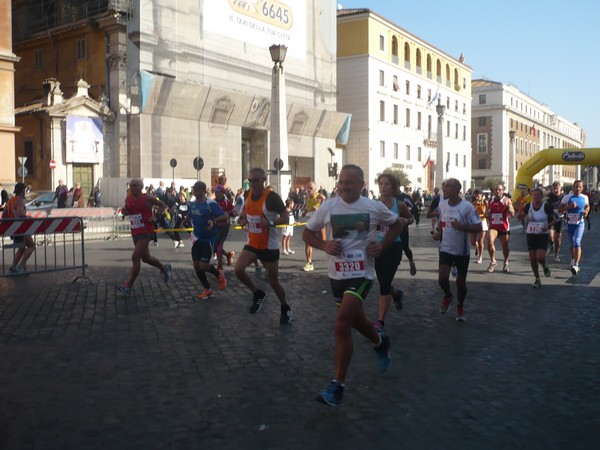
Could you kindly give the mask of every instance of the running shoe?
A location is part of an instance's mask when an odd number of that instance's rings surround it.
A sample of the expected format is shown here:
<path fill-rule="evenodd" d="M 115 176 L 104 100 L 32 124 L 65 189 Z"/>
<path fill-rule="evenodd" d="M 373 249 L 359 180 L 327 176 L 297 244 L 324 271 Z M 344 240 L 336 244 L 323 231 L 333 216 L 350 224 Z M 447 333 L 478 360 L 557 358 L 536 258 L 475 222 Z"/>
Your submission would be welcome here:
<path fill-rule="evenodd" d="M 288 253 L 293 255 L 294 253 L 295 255 L 295 251 L 291 250 L 288 250 Z"/>
<path fill-rule="evenodd" d="M 170 263 L 167 263 L 163 265 L 164 269 L 162 273 L 163 274 L 163 278 L 166 284 L 167 283 L 168 283 L 171 277 L 171 273 L 172 267 Z"/>
<path fill-rule="evenodd" d="M 495 261 L 490 261 L 489 265 L 487 269 L 487 272 L 490 273 L 494 272 L 495 269 L 497 265 L 497 262 Z"/>
<path fill-rule="evenodd" d="M 508 262 L 505 261 L 503 265 L 503 272 L 508 273 L 510 272 L 510 270 Z"/>
<path fill-rule="evenodd" d="M 546 266 L 543 266 L 543 272 L 546 277 L 550 277 L 551 273 L 551 271 L 548 265 L 544 265 Z"/>
<path fill-rule="evenodd" d="M 179 245 L 180 241 L 173 241 L 174 245 L 174 248 L 179 248 Z"/>
<path fill-rule="evenodd" d="M 402 310 L 403 306 L 403 301 L 404 293 L 402 289 L 398 288 L 395 289 L 396 293 L 396 294 L 392 296 L 393 301 L 397 310 Z"/>
<path fill-rule="evenodd" d="M 248 309 L 250 314 L 254 314 L 258 312 L 261 308 L 262 304 L 268 295 L 263 291 L 259 289 L 254 293 L 254 294 L 252 302 L 253 302 L 252 306 Z"/>
<path fill-rule="evenodd" d="M 410 262 L 409 260 L 410 270 L 410 274 L 413 276 L 415 276 L 417 272 L 417 269 L 415 264 L 413 260 L 411 260 Z"/>
<path fill-rule="evenodd" d="M 457 322 L 462 322 L 466 321 L 466 318 L 464 314 L 464 306 L 461 304 L 457 304 L 457 308 L 456 319 Z"/>
<path fill-rule="evenodd" d="M 447 313 L 449 310 L 450 305 L 452 301 L 452 296 L 451 294 L 449 295 L 445 295 L 439 308 L 439 312 L 443 314 Z"/>
<path fill-rule="evenodd" d="M 217 278 L 218 284 L 218 289 L 221 290 L 222 290 L 226 289 L 227 285 L 227 281 L 223 270 L 218 270 L 219 274 Z"/>
<path fill-rule="evenodd" d="M 183 242 L 181 241 L 179 241 L 178 244 L 178 248 L 185 248 L 185 246 Z"/>
<path fill-rule="evenodd" d="M 292 318 L 292 310 L 290 306 L 286 304 L 287 305 L 281 306 L 280 326 L 281 325 L 288 324 L 291 322 Z"/>
<path fill-rule="evenodd" d="M 130 284 L 129 282 L 124 282 L 121 284 L 116 286 L 116 289 L 123 293 L 127 295 L 132 295 L 133 293 L 133 288 Z"/>
<path fill-rule="evenodd" d="M 381 335 L 381 343 L 378 347 L 374 347 L 374 349 L 378 359 L 378 365 L 381 372 L 384 373 L 391 367 L 392 363 L 392 359 L 389 350 L 391 345 L 391 341 L 389 336 L 384 334 L 385 335 Z"/>
<path fill-rule="evenodd" d="M 234 251 L 230 251 L 227 256 L 227 265 L 230 266 L 233 264 L 233 259 L 235 255 L 235 253 Z"/>
<path fill-rule="evenodd" d="M 536 278 L 532 285 L 532 289 L 539 289 L 541 286 L 541 280 L 538 278 Z"/>
<path fill-rule="evenodd" d="M 342 403 L 343 399 L 343 395 L 344 387 L 339 382 L 334 380 L 335 381 L 331 381 L 326 390 L 319 393 L 317 400 L 330 406 L 335 406 Z"/>
<path fill-rule="evenodd" d="M 560 262 L 560 256 L 557 252 L 554 257 L 554 261 L 556 262 Z"/>
<path fill-rule="evenodd" d="M 573 265 L 571 268 L 571 273 L 574 275 L 576 275 L 580 273 L 580 269 L 578 265 Z"/>
<path fill-rule="evenodd" d="M 476 262 L 478 264 L 482 264 L 482 256 L 480 255 Z"/>
<path fill-rule="evenodd" d="M 380 335 L 384 334 L 384 324 L 381 320 L 377 320 L 374 324 L 374 327 L 376 330 Z"/>
<path fill-rule="evenodd" d="M 17 268 L 13 267 L 11 267 L 8 269 L 8 273 L 11 274 L 17 274 L 19 273 Z"/>
<path fill-rule="evenodd" d="M 284 255 L 289 255 L 289 252 L 287 250 L 283 250 L 282 253 Z"/>
<path fill-rule="evenodd" d="M 205 289 L 198 295 L 198 299 L 203 300 L 209 299 L 214 297 L 215 295 L 213 290 L 211 289 Z"/>
<path fill-rule="evenodd" d="M 312 263 L 311 262 L 307 262 L 305 266 L 302 269 L 302 271 L 308 272 L 310 271 L 314 271 L 314 267 Z"/>

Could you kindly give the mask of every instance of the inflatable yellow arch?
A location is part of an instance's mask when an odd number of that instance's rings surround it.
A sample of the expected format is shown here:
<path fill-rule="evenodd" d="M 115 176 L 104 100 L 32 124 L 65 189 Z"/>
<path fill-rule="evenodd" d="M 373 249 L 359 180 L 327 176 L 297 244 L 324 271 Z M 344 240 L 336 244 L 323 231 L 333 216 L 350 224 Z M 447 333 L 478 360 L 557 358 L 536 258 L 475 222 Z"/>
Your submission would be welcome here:
<path fill-rule="evenodd" d="M 515 188 L 513 194 L 514 199 L 519 198 L 521 191 L 531 189 L 533 176 L 545 167 L 549 165 L 600 165 L 600 148 L 561 149 L 555 148 L 548 148 L 538 152 L 518 169 L 516 176 L 515 183 Z"/>

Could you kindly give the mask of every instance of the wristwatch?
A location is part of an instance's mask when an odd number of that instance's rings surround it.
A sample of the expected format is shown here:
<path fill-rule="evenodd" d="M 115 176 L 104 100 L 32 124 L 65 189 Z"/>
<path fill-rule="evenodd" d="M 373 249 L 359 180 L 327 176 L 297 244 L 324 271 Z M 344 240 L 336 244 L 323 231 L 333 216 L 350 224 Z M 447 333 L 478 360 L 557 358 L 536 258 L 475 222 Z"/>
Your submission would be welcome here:
<path fill-rule="evenodd" d="M 268 221 L 269 225 L 269 226 L 274 227 L 275 227 L 275 223 L 274 221 L 269 219 Z"/>

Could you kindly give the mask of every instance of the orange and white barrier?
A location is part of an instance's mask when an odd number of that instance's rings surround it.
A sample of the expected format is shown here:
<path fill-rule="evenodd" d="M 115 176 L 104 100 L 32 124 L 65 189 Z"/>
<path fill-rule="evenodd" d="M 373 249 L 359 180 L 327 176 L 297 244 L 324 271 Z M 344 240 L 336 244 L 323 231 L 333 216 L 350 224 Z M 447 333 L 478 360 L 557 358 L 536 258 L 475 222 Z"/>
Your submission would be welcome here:
<path fill-rule="evenodd" d="M 0 236 L 2 264 L 1 276 L 16 276 L 8 271 L 13 262 L 16 253 L 26 246 L 28 241 L 21 238 L 29 236 L 33 239 L 36 249 L 27 262 L 26 274 L 81 269 L 82 273 L 81 277 L 85 277 L 85 245 L 83 220 L 79 217 L 67 217 L 63 218 L 30 218 L 4 219 L 0 220 Z"/>

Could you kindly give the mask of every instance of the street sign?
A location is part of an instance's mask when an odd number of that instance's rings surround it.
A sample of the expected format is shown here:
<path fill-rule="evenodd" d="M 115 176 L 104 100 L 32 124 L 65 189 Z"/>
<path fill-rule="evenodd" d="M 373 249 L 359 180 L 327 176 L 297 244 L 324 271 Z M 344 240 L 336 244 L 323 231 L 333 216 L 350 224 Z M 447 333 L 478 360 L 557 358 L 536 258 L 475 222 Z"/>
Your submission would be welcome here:
<path fill-rule="evenodd" d="M 170 161 L 170 165 L 173 169 L 174 168 L 177 166 L 177 160 L 174 158 L 173 157 Z"/>
<path fill-rule="evenodd" d="M 50 160 L 49 164 L 49 168 L 51 169 L 55 169 L 57 166 L 56 162 L 54 161 L 56 160 Z"/>
<path fill-rule="evenodd" d="M 27 160 L 27 157 L 18 157 L 18 159 L 21 165 L 24 165 Z"/>
<path fill-rule="evenodd" d="M 279 159 L 281 158 L 276 158 L 274 161 L 274 167 L 276 170 L 280 170 L 283 168 L 284 164 L 283 160 Z"/>
<path fill-rule="evenodd" d="M 24 166 L 20 166 L 17 170 L 18 176 L 23 178 L 27 176 L 28 174 L 28 169 Z"/>
<path fill-rule="evenodd" d="M 194 158 L 193 163 L 194 168 L 198 171 L 202 170 L 202 169 L 204 166 L 204 162 L 202 158 L 198 156 Z"/>

